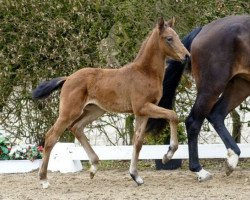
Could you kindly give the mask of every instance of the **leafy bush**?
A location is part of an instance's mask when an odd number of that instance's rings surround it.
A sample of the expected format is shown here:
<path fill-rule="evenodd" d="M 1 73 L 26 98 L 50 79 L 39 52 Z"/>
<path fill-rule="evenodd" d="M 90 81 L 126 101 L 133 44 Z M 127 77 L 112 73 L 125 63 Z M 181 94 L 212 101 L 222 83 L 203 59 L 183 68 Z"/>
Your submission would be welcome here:
<path fill-rule="evenodd" d="M 36 159 L 41 159 L 42 157 L 43 146 L 30 145 L 24 144 L 15 145 L 11 145 L 9 139 L 0 134 L 0 160 L 30 160 L 32 161 Z"/>
<path fill-rule="evenodd" d="M 40 81 L 54 77 L 68 75 L 80 68 L 87 67 L 97 67 L 111 65 L 108 60 L 113 60 L 118 64 L 123 65 L 133 60 L 142 42 L 155 23 L 158 17 L 162 16 L 166 19 L 175 16 L 177 21 L 176 30 L 181 37 L 197 26 L 203 25 L 217 18 L 232 14 L 250 13 L 249 3 L 244 0 L 222 0 L 218 1 L 204 0 L 197 1 L 189 0 L 168 0 L 164 1 L 156 0 L 141 1 L 133 0 L 120 1 L 116 0 L 98 0 L 94 1 L 86 0 L 58 0 L 48 1 L 26 0 L 1 0 L 0 6 L 0 100 L 1 126 L 15 138 L 24 139 L 26 143 L 35 143 L 42 146 L 44 142 L 44 134 L 56 119 L 58 112 L 58 91 L 44 102 L 33 102 L 30 97 L 30 92 Z M 192 99 L 188 102 L 177 104 L 180 110 L 190 107 Z M 103 43 L 107 46 L 107 53 L 101 47 Z M 63 140 L 73 140 L 67 136 Z M 180 114 L 183 119 L 186 112 Z M 185 82 L 180 86 L 185 88 Z M 112 67 L 120 67 L 116 65 Z"/>
<path fill-rule="evenodd" d="M 10 144 L 9 140 L 2 135 L 0 133 L 0 160 L 8 160 L 9 158 Z"/>
<path fill-rule="evenodd" d="M 36 145 L 16 145 L 10 149 L 9 156 L 10 160 L 30 160 L 32 161 L 36 159 L 40 159 L 42 158 L 42 154 L 43 148 L 40 146 L 37 147 Z"/>

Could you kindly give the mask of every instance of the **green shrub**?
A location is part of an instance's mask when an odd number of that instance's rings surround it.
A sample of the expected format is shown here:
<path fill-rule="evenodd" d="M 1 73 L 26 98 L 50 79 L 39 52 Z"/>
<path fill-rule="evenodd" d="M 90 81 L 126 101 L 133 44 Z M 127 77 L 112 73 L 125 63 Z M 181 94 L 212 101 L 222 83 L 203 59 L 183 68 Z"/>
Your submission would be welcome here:
<path fill-rule="evenodd" d="M 122 65 L 132 61 L 135 57 L 142 42 L 148 33 L 153 27 L 158 17 L 162 16 L 166 19 L 176 16 L 176 30 L 181 37 L 197 26 L 203 25 L 219 17 L 223 17 L 230 14 L 236 14 L 249 13 L 250 8 L 248 2 L 244 0 L 225 0 L 215 1 L 203 0 L 199 1 L 187 0 L 151 0 L 147 1 L 127 0 L 123 1 L 113 0 L 98 0 L 94 1 L 86 0 L 55 0 L 51 1 L 41 0 L 1 0 L 0 5 L 0 101 L 1 126 L 15 138 L 25 139 L 27 143 L 35 143 L 42 145 L 44 141 L 44 134 L 56 119 L 58 112 L 58 91 L 44 102 L 33 102 L 30 97 L 31 90 L 42 80 L 60 76 L 67 76 L 78 69 L 86 67 L 104 67 L 108 65 L 107 57 L 99 46 L 106 38 L 113 42 L 107 44 L 112 50 L 107 52 L 116 62 Z M 176 104 L 181 107 L 189 107 L 192 102 L 187 105 Z M 64 140 L 73 140 L 67 135 Z M 185 83 L 180 86 L 185 87 Z"/>

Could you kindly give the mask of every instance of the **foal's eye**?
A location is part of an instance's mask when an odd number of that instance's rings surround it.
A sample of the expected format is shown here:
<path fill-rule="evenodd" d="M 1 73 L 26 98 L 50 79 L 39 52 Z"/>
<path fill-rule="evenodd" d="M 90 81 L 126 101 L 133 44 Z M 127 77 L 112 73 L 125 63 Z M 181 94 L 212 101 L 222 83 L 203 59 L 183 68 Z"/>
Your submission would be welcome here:
<path fill-rule="evenodd" d="M 171 43 L 173 40 L 173 38 L 171 37 L 167 37 L 166 39 L 168 43 Z"/>

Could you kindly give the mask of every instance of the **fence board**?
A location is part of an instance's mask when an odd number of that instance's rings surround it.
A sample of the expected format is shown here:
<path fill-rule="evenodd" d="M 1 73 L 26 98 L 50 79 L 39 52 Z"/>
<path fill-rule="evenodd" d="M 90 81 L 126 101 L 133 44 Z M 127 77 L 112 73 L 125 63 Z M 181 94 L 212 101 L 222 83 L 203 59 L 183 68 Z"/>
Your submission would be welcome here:
<path fill-rule="evenodd" d="M 73 143 L 57 143 L 53 149 L 50 158 L 48 169 L 52 171 L 59 171 L 63 173 L 74 172 L 81 171 L 83 168 L 80 160 L 89 160 L 86 153 L 82 147 L 77 145 Z M 95 151 L 101 160 L 131 160 L 133 146 L 93 146 L 94 151 Z M 225 158 L 227 154 L 227 150 L 223 144 L 200 144 L 199 147 L 199 154 L 200 158 Z M 168 149 L 168 145 L 143 145 L 140 155 L 139 159 L 161 159 Z M 173 159 L 188 159 L 188 145 L 179 145 L 178 149 L 174 155 Z M 238 144 L 242 152 L 241 158 L 250 158 L 250 144 Z"/>
<path fill-rule="evenodd" d="M 95 151 L 101 160 L 130 160 L 132 153 L 132 146 L 93 146 L 94 151 Z M 199 158 L 225 158 L 227 154 L 227 148 L 222 144 L 200 144 L 198 148 L 199 150 Z M 140 153 L 139 159 L 161 159 L 168 149 L 168 145 L 143 145 L 142 149 Z M 81 146 L 70 145 L 67 147 L 69 152 L 71 160 L 89 160 L 86 153 Z M 174 155 L 173 159 L 188 159 L 188 145 L 179 145 L 178 149 Z M 250 144 L 238 144 L 241 151 L 241 158 L 245 158 L 250 157 Z"/>

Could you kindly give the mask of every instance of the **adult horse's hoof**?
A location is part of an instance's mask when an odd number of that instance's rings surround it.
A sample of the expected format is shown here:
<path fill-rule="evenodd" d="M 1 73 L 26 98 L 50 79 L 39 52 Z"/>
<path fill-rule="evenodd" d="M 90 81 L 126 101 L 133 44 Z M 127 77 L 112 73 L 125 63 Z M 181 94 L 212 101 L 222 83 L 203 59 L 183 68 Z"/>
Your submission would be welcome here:
<path fill-rule="evenodd" d="M 43 189 L 47 189 L 50 185 L 48 180 L 41 180 L 41 184 Z"/>
<path fill-rule="evenodd" d="M 199 172 L 195 172 L 197 176 L 198 181 L 201 182 L 202 182 L 212 179 L 212 174 L 207 171 L 203 169 L 202 168 Z"/>
<path fill-rule="evenodd" d="M 239 157 L 234 151 L 229 148 L 228 151 L 226 163 L 226 175 L 228 176 L 233 172 L 236 167 L 238 163 Z"/>

